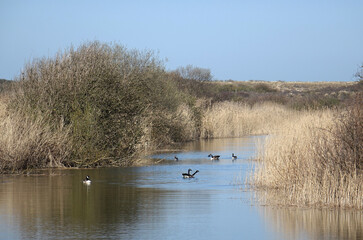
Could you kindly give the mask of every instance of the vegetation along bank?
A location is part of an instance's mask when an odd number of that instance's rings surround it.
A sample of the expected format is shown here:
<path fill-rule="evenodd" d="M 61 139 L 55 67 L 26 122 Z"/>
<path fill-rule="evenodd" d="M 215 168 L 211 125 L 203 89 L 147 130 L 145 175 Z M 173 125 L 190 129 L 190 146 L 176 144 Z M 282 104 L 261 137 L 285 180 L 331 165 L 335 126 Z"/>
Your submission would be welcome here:
<path fill-rule="evenodd" d="M 266 146 L 259 156 L 260 163 L 250 179 L 255 187 L 274 189 L 289 196 L 287 204 L 317 204 L 362 207 L 362 187 L 357 183 L 362 181 L 362 97 L 363 83 L 361 66 L 355 82 L 282 82 L 214 80 L 209 69 L 187 66 L 171 71 L 166 70 L 163 62 L 151 51 L 130 50 L 118 44 L 106 44 L 95 41 L 66 49 L 49 58 L 36 59 L 26 65 L 21 74 L 12 81 L 0 80 L 0 172 L 5 173 L 23 172 L 33 169 L 56 167 L 128 166 L 137 164 L 144 154 L 178 143 L 206 138 L 236 137 L 253 134 L 274 134 L 269 137 Z"/>

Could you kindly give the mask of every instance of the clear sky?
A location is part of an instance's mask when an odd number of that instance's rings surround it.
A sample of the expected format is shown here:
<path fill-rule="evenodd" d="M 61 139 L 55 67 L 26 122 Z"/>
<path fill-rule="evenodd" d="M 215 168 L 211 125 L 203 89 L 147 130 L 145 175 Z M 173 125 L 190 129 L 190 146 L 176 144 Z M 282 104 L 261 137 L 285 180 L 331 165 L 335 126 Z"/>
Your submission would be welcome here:
<path fill-rule="evenodd" d="M 169 71 L 181 66 L 191 65 L 210 69 L 215 79 L 222 80 L 263 80 L 274 81 L 278 80 L 291 81 L 355 81 L 354 75 L 363 61 L 363 0 L 270 0 L 247 0 L 243 1 L 223 0 L 219 1 L 213 0 L 185 0 L 181 1 L 165 0 L 114 0 L 58 0 L 0 0 L 0 78 L 12 79 L 19 74 L 25 64 L 35 58 L 52 57 L 55 53 L 72 45 L 76 47 L 88 41 L 115 42 L 130 48 L 155 50 L 161 59 L 167 59 L 165 66 Z"/>

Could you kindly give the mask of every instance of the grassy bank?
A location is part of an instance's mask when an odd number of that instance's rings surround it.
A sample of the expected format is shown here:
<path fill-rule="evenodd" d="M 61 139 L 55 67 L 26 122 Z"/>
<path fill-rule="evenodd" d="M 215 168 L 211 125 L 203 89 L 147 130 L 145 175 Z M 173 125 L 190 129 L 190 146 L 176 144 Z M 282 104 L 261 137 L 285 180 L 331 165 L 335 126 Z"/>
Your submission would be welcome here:
<path fill-rule="evenodd" d="M 273 137 L 268 138 L 261 160 L 253 174 L 251 181 L 257 188 L 269 191 L 263 200 L 273 204 L 294 205 L 306 205 L 350 207 L 361 209 L 363 208 L 363 124 L 363 113 L 361 109 L 362 95 L 359 95 L 352 105 L 343 110 L 308 111 L 292 122 L 285 122 Z"/>

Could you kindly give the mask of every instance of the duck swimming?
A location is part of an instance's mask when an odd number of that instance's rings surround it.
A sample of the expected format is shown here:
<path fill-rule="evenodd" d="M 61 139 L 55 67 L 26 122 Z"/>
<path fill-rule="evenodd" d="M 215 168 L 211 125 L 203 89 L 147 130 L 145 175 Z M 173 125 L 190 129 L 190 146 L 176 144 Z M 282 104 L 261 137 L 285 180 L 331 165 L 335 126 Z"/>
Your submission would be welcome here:
<path fill-rule="evenodd" d="M 211 160 L 219 160 L 220 156 L 221 155 L 215 155 L 209 154 L 208 157 L 211 157 Z"/>
<path fill-rule="evenodd" d="M 233 152 L 232 154 L 232 160 L 236 160 L 237 158 L 236 154 L 235 156 Z"/>
<path fill-rule="evenodd" d="M 194 178 L 194 175 L 200 171 L 198 170 L 196 170 L 192 175 L 191 173 L 192 169 L 188 169 L 188 173 L 182 173 L 183 178 Z"/>
<path fill-rule="evenodd" d="M 177 156 L 174 157 L 175 161 L 178 161 L 179 160 Z"/>
<path fill-rule="evenodd" d="M 90 178 L 87 174 L 86 179 L 83 180 L 83 183 L 88 184 L 92 183 L 91 182 Z"/>

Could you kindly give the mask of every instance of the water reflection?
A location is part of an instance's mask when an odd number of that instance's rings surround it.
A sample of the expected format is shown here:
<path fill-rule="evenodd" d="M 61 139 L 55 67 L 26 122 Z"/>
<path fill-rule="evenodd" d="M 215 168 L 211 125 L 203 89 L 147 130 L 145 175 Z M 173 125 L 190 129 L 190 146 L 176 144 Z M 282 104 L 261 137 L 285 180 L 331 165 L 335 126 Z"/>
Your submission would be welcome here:
<path fill-rule="evenodd" d="M 203 229 L 199 236 L 206 237 L 210 235 L 213 226 L 220 231 L 228 222 L 223 212 L 218 212 L 219 204 L 229 200 L 227 195 L 217 189 L 201 191 L 200 182 L 197 178 L 190 181 L 185 181 L 178 176 L 174 182 L 165 185 L 163 189 L 156 187 L 161 185 L 155 179 L 168 169 L 156 167 L 143 168 L 81 170 L 75 171 L 61 171 L 55 175 L 49 176 L 22 176 L 10 178 L 10 181 L 1 185 L 0 206 L 1 231 L 7 239 L 50 239 L 70 238 L 84 239 L 107 238 L 143 239 L 170 238 L 177 239 L 182 238 L 184 233 L 190 235 Z M 81 180 L 85 174 L 89 174 L 93 180 L 90 185 L 83 184 Z M 224 207 L 225 213 L 233 212 L 229 207 Z M 154 180 L 157 185 L 152 187 Z M 245 208 L 238 202 L 240 208 Z M 156 170 L 157 174 L 151 174 Z M 234 218 L 238 215 L 232 214 Z M 221 218 L 224 222 L 220 222 Z M 212 235 L 211 239 L 215 239 Z"/>
<path fill-rule="evenodd" d="M 211 152 L 214 155 L 221 155 L 220 159 L 225 161 L 232 160 L 232 153 L 238 156 L 238 160 L 246 160 L 255 157 L 256 153 L 256 149 L 264 140 L 265 136 L 251 136 L 253 137 L 236 138 L 214 139 L 189 142 L 182 147 L 182 151 L 178 152 L 156 154 L 151 157 L 175 161 L 174 158 L 176 155 L 179 159 L 179 164 L 184 162 L 183 160 L 189 163 L 197 163 L 194 161 L 199 161 L 199 163 L 209 163 L 210 159 L 208 156 Z"/>
<path fill-rule="evenodd" d="M 355 210 L 331 209 L 312 209 L 288 208 L 260 207 L 260 214 L 264 217 L 267 222 L 267 225 L 283 235 L 287 239 L 354 239 L 363 239 L 363 212 Z"/>
<path fill-rule="evenodd" d="M 2 218 L 2 223 L 4 222 L 16 224 L 22 239 L 36 238 L 43 236 L 42 238 L 59 238 L 55 234 L 60 233 L 62 237 L 71 237 L 78 232 L 90 235 L 82 235 L 83 238 L 95 237 L 113 231 L 123 225 L 129 225 L 135 223 L 141 217 L 139 209 L 143 202 L 151 200 L 157 202 L 159 197 L 157 190 L 153 189 L 145 189 L 140 192 L 137 188 L 125 187 L 121 188 L 111 184 L 104 184 L 101 182 L 93 181 L 91 185 L 87 186 L 80 182 L 81 177 L 79 172 L 70 171 L 73 173 L 68 172 L 64 175 L 62 174 L 55 176 L 40 176 L 20 177 L 9 183 L 3 184 L 1 197 L 0 211 Z M 98 171 L 92 171 L 92 175 L 99 176 Z M 16 221 L 12 220 L 16 217 Z M 117 226 L 113 225 L 117 222 Z"/>

